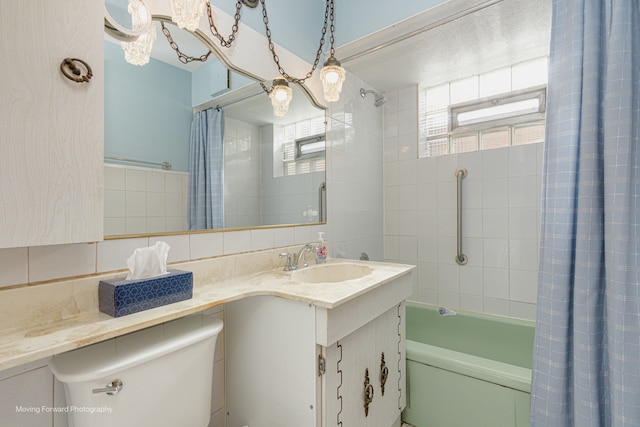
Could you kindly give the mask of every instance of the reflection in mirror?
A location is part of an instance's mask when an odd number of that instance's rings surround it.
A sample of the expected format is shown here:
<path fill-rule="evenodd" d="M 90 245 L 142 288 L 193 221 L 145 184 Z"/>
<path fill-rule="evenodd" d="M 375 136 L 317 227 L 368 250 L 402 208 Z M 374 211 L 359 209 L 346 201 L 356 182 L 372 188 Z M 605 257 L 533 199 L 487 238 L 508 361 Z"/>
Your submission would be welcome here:
<path fill-rule="evenodd" d="M 223 195 L 223 217 L 216 220 L 219 227 L 248 227 L 316 222 L 323 220 L 321 205 L 324 201 L 324 143 L 325 124 L 324 111 L 313 107 L 303 91 L 295 85 L 291 85 L 294 93 L 288 114 L 281 118 L 275 117 L 268 97 L 257 82 L 228 70 L 212 55 L 204 62 L 181 63 L 162 32 L 159 22 L 153 20 L 158 30 L 150 62 L 143 66 L 132 65 L 126 62 L 119 42 L 105 35 L 105 236 L 189 231 L 188 222 L 191 124 L 195 114 L 202 110 L 220 108 L 224 119 L 224 146 L 220 160 L 223 170 L 222 184 L 213 190 Z M 199 57 L 210 50 L 194 35 L 170 23 L 164 22 L 175 44 L 186 55 Z M 316 139 L 315 153 L 300 154 L 300 149 L 310 137 Z M 163 169 L 164 163 L 171 163 L 170 169 Z"/>
<path fill-rule="evenodd" d="M 105 30 L 109 35 L 118 40 L 125 42 L 131 42 L 136 40 L 150 29 L 151 25 L 151 15 L 148 10 L 145 3 L 141 0 L 105 0 L 105 15 L 104 20 Z"/>

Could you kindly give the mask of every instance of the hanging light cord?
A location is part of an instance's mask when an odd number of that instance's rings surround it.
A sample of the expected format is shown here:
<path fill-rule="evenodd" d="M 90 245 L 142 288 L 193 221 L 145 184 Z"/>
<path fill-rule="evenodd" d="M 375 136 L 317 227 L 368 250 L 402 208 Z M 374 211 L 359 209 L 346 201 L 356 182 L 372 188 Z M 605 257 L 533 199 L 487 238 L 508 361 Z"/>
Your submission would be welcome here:
<path fill-rule="evenodd" d="M 284 69 L 280 63 L 279 57 L 275 51 L 275 46 L 271 38 L 271 31 L 269 27 L 269 22 L 266 9 L 265 0 L 260 0 L 263 12 L 263 21 L 265 24 L 265 31 L 270 49 L 279 72 L 287 81 L 300 84 L 304 83 L 306 79 L 310 78 L 317 68 L 325 41 L 325 39 L 329 18 L 331 22 L 330 29 L 331 34 L 330 38 L 331 44 L 331 52 L 333 55 L 334 25 L 334 0 L 326 0 L 324 23 L 318 49 L 316 55 L 314 62 L 310 71 L 306 74 L 304 78 L 296 78 L 289 75 Z"/>
<path fill-rule="evenodd" d="M 210 50 L 205 54 L 198 57 L 189 56 L 183 53 L 179 48 L 177 44 L 173 39 L 169 30 L 161 20 L 162 31 L 165 36 L 171 47 L 176 53 L 180 62 L 184 64 L 195 61 L 205 62 L 212 53 Z"/>

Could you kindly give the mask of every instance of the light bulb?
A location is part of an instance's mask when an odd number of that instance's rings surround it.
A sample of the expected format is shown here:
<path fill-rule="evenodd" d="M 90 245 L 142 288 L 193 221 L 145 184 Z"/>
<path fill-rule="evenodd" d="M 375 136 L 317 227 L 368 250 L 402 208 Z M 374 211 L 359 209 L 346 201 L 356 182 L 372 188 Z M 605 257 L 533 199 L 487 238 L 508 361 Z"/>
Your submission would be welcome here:
<path fill-rule="evenodd" d="M 324 97 L 327 102 L 333 102 L 338 101 L 346 75 L 344 68 L 340 66 L 340 63 L 332 55 L 325 63 L 321 71 L 321 79 L 323 87 Z"/>
<path fill-rule="evenodd" d="M 272 89 L 269 95 L 271 100 L 274 111 L 274 115 L 278 117 L 283 117 L 287 114 L 290 102 L 292 98 L 292 91 L 285 79 L 277 79 L 273 81 Z"/>

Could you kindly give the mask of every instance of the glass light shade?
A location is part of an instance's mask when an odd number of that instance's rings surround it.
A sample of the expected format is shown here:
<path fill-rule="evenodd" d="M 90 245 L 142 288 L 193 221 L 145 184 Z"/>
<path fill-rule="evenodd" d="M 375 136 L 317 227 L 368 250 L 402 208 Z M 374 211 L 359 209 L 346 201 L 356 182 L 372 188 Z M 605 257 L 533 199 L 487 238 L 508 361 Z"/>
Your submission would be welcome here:
<path fill-rule="evenodd" d="M 340 66 L 340 64 L 332 55 L 325 63 L 321 71 L 320 75 L 323 87 L 324 97 L 327 102 L 333 102 L 338 101 L 346 75 L 344 68 Z"/>
<path fill-rule="evenodd" d="M 172 19 L 179 28 L 185 28 L 191 31 L 194 31 L 198 28 L 200 19 L 204 12 L 205 2 L 209 0 L 171 0 Z"/>
<path fill-rule="evenodd" d="M 157 37 L 156 28 L 152 23 L 147 32 L 139 36 L 137 40 L 133 42 L 121 42 L 121 46 L 125 52 L 125 60 L 134 65 L 144 65 L 149 63 L 152 46 Z M 144 28 L 148 23 L 149 17 L 146 8 L 137 0 L 129 0 L 128 11 L 132 17 L 132 28 L 136 30 Z"/>
<path fill-rule="evenodd" d="M 274 80 L 273 86 L 269 96 L 270 97 L 274 112 L 274 115 L 278 117 L 285 117 L 288 111 L 289 105 L 292 99 L 292 90 L 284 80 Z"/>

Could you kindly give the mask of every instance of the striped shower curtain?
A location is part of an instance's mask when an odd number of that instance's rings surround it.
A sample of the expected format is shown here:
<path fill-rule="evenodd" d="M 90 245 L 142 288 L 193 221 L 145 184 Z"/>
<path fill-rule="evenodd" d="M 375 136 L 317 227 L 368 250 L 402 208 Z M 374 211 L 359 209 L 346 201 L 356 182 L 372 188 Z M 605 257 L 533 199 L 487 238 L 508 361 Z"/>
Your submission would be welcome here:
<path fill-rule="evenodd" d="M 215 229 L 224 227 L 223 180 L 223 162 L 224 158 L 223 149 L 224 121 L 222 109 L 208 109 L 203 111 L 196 112 L 192 121 L 189 157 L 189 187 L 188 224 L 190 230 Z"/>
<path fill-rule="evenodd" d="M 541 248 L 536 332 L 532 384 L 531 425 L 535 427 L 572 426 L 640 426 L 640 32 L 640 0 L 554 0 L 548 89 L 547 124 L 544 154 Z"/>

